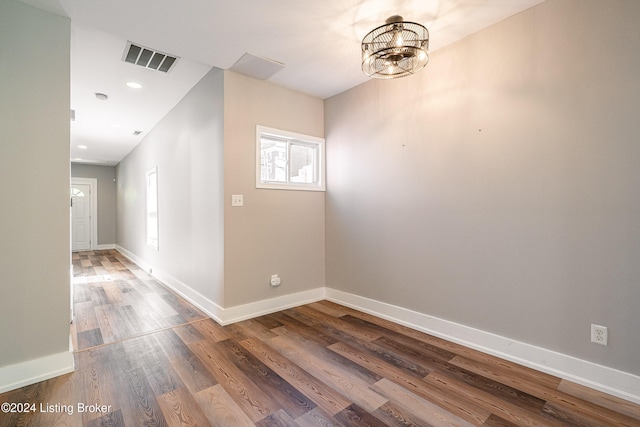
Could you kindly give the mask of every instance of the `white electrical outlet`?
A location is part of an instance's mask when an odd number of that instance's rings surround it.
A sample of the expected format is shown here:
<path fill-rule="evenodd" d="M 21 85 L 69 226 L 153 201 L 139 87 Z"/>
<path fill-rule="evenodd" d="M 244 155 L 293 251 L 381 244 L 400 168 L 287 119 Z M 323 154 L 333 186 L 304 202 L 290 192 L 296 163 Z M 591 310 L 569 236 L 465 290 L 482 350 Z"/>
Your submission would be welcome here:
<path fill-rule="evenodd" d="M 607 346 L 608 338 L 608 332 L 607 327 L 595 324 L 591 324 L 591 342 Z"/>
<path fill-rule="evenodd" d="M 274 275 L 272 275 L 271 278 L 270 283 L 272 287 L 276 287 L 280 285 L 281 283 L 281 278 L 276 274 Z"/>

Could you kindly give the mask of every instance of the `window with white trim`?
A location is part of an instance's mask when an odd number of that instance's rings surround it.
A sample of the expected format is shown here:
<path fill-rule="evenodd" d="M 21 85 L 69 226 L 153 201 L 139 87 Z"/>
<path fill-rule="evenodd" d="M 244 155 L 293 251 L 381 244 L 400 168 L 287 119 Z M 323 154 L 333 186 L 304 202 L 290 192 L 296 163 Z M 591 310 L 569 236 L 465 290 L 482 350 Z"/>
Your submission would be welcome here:
<path fill-rule="evenodd" d="M 256 188 L 320 191 L 325 191 L 324 165 L 325 161 L 324 140 L 325 139 L 261 126 L 257 126 L 256 137 Z"/>
<path fill-rule="evenodd" d="M 159 226 L 158 219 L 158 196 L 157 173 L 157 167 L 154 167 L 146 172 L 146 241 L 147 245 L 157 250 L 158 250 L 158 230 Z"/>

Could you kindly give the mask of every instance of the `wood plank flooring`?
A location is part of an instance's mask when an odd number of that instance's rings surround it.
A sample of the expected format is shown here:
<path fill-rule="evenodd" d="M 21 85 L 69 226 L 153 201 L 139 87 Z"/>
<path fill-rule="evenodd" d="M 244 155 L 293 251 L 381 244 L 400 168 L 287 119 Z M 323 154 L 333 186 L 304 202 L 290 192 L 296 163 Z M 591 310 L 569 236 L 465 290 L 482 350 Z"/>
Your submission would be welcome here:
<path fill-rule="evenodd" d="M 435 426 L 640 426 L 640 406 L 410 329 L 379 318 L 326 301 L 314 303 L 222 327 L 159 284 L 115 251 L 99 251 L 73 255 L 76 275 L 76 372 L 0 395 L 0 402 L 34 403 L 37 410 L 10 414 L 0 413 L 0 426 Z M 79 411 L 78 404 L 97 405 L 93 411 Z"/>
<path fill-rule="evenodd" d="M 173 327 L 206 318 L 203 313 L 167 289 L 139 267 L 114 250 L 73 253 L 72 258 L 74 277 L 74 308 L 75 316 L 72 333 L 74 350 L 83 350 L 100 345 L 119 341 L 162 329 Z"/>

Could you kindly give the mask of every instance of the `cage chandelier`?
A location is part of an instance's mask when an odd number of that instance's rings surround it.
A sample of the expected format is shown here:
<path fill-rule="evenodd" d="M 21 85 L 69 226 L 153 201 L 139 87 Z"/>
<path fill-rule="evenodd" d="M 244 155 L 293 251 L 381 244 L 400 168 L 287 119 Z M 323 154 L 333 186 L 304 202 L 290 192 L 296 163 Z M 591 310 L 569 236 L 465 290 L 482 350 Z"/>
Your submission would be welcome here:
<path fill-rule="evenodd" d="M 425 67 L 429 59 L 428 55 L 429 35 L 428 30 L 420 24 L 412 22 L 405 22 L 401 16 L 396 15 L 388 18 L 385 24 L 374 29 L 365 36 L 362 42 L 362 70 L 367 76 L 382 79 L 389 79 L 398 78 L 413 74 Z"/>

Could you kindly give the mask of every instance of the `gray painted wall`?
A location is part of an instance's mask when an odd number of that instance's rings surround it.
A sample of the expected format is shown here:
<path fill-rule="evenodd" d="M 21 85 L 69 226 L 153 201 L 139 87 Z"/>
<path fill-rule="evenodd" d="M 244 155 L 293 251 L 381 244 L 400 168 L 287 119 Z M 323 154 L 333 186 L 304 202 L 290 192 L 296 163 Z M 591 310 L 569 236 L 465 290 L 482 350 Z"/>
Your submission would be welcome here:
<path fill-rule="evenodd" d="M 93 178 L 97 180 L 97 229 L 98 245 L 112 245 L 116 243 L 116 184 L 114 181 L 116 177 L 116 170 L 115 166 L 106 166 L 82 164 L 77 164 L 71 163 L 71 176 L 82 178 Z"/>
<path fill-rule="evenodd" d="M 324 192 L 255 189 L 256 169 L 256 124 L 323 138 L 324 109 L 322 100 L 227 71 L 225 75 L 225 146 L 224 150 L 225 174 L 224 208 L 225 222 L 225 308 L 308 290 L 324 286 Z M 244 207 L 231 207 L 231 194 L 244 194 Z M 269 286 L 271 274 L 279 274 L 283 283 L 277 289 Z"/>
<path fill-rule="evenodd" d="M 637 116 L 640 109 L 640 2 L 550 0 L 434 53 L 426 69 L 414 76 L 393 81 L 372 81 L 325 101 L 328 177 L 326 209 L 326 264 L 327 286 L 438 317 L 640 375 L 640 309 L 640 226 L 640 121 Z M 590 323 L 609 326 L 609 347 L 590 343 Z"/>
<path fill-rule="evenodd" d="M 223 206 L 223 70 L 212 69 L 117 167 L 117 244 L 164 272 L 169 274 L 218 305 L 222 305 L 223 293 Z M 158 187 L 159 251 L 145 245 L 145 197 L 146 171 L 156 166 L 158 170 Z"/>
<path fill-rule="evenodd" d="M 0 299 L 0 367 L 69 351 L 70 288 L 69 166 L 70 112 L 70 23 L 68 19 L 45 12 L 14 0 L 1 0 L 0 5 L 0 106 L 0 195 L 2 218 L 0 222 L 0 288 L 2 295 Z M 46 73 L 41 66 L 47 64 Z"/>

